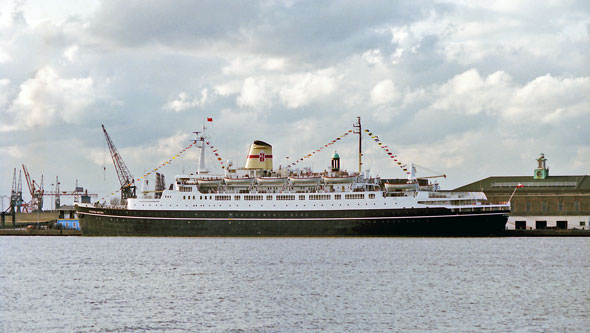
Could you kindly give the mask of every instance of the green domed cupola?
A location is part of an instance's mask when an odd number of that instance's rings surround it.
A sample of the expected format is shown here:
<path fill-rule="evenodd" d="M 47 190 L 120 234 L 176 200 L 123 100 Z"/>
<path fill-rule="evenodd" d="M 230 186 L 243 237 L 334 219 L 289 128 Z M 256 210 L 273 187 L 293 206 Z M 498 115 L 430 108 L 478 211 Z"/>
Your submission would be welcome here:
<path fill-rule="evenodd" d="M 331 165 L 331 171 L 336 172 L 338 172 L 340 168 L 340 158 L 337 152 L 335 151 L 332 158 Z"/>
<path fill-rule="evenodd" d="M 549 170 L 546 164 L 547 159 L 545 158 L 543 153 L 541 153 L 539 158 L 537 159 L 538 165 L 538 166 L 534 171 L 534 179 L 546 179 L 549 175 Z"/>

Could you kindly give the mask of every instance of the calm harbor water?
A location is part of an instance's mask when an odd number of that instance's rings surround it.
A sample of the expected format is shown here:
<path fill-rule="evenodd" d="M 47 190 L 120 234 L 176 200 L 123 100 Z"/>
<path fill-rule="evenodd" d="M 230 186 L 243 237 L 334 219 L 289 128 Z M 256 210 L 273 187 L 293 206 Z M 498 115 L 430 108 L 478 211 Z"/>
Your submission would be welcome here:
<path fill-rule="evenodd" d="M 548 331 L 587 332 L 590 325 L 590 238 L 129 238 L 51 237 L 0 237 L 0 332 L 123 332 L 128 331 L 183 332 L 206 331 L 359 331 L 541 332 Z"/>

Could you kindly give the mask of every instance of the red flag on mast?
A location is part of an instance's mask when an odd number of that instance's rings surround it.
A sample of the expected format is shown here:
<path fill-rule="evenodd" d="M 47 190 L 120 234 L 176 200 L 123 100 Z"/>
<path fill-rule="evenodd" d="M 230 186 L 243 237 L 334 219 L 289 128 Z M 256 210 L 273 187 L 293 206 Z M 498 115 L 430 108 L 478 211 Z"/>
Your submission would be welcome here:
<path fill-rule="evenodd" d="M 212 118 L 208 117 L 207 120 L 208 122 L 212 122 Z"/>

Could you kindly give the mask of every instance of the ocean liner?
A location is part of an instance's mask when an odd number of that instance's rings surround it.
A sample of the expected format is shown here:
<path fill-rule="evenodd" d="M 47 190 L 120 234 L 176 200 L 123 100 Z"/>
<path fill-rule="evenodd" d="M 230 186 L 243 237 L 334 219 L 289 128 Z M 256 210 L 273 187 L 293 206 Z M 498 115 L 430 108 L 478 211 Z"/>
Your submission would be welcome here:
<path fill-rule="evenodd" d="M 251 144 L 244 168 L 235 168 L 228 162 L 223 175 L 214 175 L 205 171 L 205 126 L 195 141 L 200 149 L 199 170 L 193 174 L 177 175 L 168 189 L 161 190 L 151 197 L 128 197 L 124 206 L 110 206 L 103 204 L 78 204 L 76 208 L 84 236 L 397 236 L 484 236 L 500 234 L 504 231 L 510 204 L 490 204 L 483 192 L 444 192 L 427 179 L 416 178 L 413 166 L 408 179 L 381 179 L 361 170 L 361 130 L 359 117 L 358 125 L 359 145 L 359 172 L 350 173 L 340 169 L 340 156 L 334 152 L 329 171 L 315 173 L 310 170 L 273 169 L 272 145 L 258 140 Z"/>

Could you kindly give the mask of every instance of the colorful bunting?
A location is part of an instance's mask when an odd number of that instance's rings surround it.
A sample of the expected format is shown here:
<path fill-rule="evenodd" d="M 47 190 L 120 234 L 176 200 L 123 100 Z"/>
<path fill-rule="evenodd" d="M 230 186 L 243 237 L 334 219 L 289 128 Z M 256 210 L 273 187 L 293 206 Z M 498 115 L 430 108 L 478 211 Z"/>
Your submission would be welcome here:
<path fill-rule="evenodd" d="M 315 150 L 303 156 L 302 158 L 298 159 L 291 163 L 287 165 L 289 167 L 297 165 L 297 164 L 305 159 L 309 158 L 316 154 L 317 153 L 321 152 L 323 149 L 328 147 L 334 144 L 354 131 L 352 130 L 348 130 L 347 132 L 326 144 Z"/>
<path fill-rule="evenodd" d="M 404 165 L 399 161 L 398 160 L 396 155 L 391 152 L 390 151 L 388 146 L 383 144 L 377 135 L 373 135 L 373 133 L 368 129 L 363 130 L 368 134 L 371 139 L 377 144 L 377 146 L 384 150 L 389 157 L 407 174 L 410 174 L 405 163 Z"/>
<path fill-rule="evenodd" d="M 223 160 L 217 149 L 209 142 L 205 142 L 207 146 L 209 146 L 212 151 L 220 164 L 222 169 L 224 169 L 226 168 L 223 162 Z"/>

